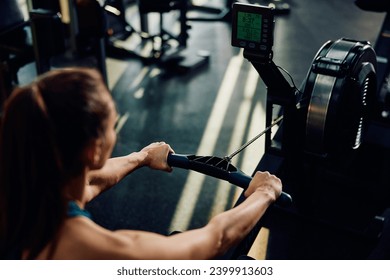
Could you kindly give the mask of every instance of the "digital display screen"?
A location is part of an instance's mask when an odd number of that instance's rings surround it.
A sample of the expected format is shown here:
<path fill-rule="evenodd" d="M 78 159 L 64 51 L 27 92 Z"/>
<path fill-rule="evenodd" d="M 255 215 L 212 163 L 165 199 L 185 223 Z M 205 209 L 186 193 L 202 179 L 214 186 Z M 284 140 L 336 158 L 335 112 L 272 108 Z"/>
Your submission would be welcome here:
<path fill-rule="evenodd" d="M 251 41 L 259 43 L 261 42 L 262 22 L 262 15 L 253 13 L 239 11 L 237 14 L 237 39 Z"/>
<path fill-rule="evenodd" d="M 232 28 L 231 45 L 237 47 L 242 48 L 248 51 L 256 52 L 262 56 L 267 57 L 271 57 L 272 55 L 274 20 L 274 13 L 273 8 L 266 6 L 247 4 L 235 2 L 232 7 Z"/>

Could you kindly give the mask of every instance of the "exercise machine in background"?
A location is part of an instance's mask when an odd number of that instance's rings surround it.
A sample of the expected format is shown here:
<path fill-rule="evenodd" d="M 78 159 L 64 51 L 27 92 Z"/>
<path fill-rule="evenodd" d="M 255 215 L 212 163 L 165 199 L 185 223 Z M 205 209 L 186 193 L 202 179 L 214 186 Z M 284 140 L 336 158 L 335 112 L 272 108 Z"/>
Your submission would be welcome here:
<path fill-rule="evenodd" d="M 52 68 L 75 66 L 81 66 L 97 68 L 101 73 L 107 83 L 105 43 L 107 27 L 105 23 L 105 19 L 104 11 L 97 0 L 65 1 L 31 0 L 29 3 L 27 11 L 28 19 L 21 18 L 9 11 L 13 6 L 8 4 L 1 10 L 8 13 L 6 19 L 13 20 L 18 23 L 9 29 L 4 31 L 5 39 L 0 42 L 0 47 L 11 58 L 10 63 L 14 78 L 17 70 L 23 65 L 34 62 L 37 75 L 47 72 Z M 13 81 L 7 80 L 15 84 L 17 82 L 13 77 Z M 16 0 L 9 0 L 9 2 L 16 2 Z M 14 65 L 19 64 L 19 68 Z"/>
<path fill-rule="evenodd" d="M 251 4 L 256 4 L 264 6 L 266 6 L 273 9 L 275 15 L 286 15 L 290 13 L 291 8 L 289 3 L 285 1 L 279 0 L 249 0 L 248 2 Z"/>
<path fill-rule="evenodd" d="M 218 5 L 210 5 L 210 1 L 203 1 L 204 3 L 200 4 L 196 4 L 195 1 L 189 0 L 189 12 L 195 14 L 192 16 L 188 16 L 188 19 L 192 21 L 220 21 L 231 22 L 232 11 L 232 7 L 233 3 L 241 1 L 231 0 L 225 0 L 219 1 Z M 248 0 L 249 3 L 261 5 L 270 7 L 274 9 L 274 14 L 281 15 L 288 14 L 290 11 L 290 6 L 287 2 L 280 0 Z"/>
<path fill-rule="evenodd" d="M 195 4 L 196 1 L 188 0 L 188 12 L 194 14 L 188 16 L 188 20 L 193 21 L 220 21 L 231 22 L 231 8 L 233 3 L 237 1 L 234 0 L 227 0 L 223 1 L 218 5 L 210 5 L 208 1 L 204 1 L 205 3 L 200 4 Z"/>
<path fill-rule="evenodd" d="M 158 65 L 160 67 L 178 72 L 185 73 L 207 64 L 209 60 L 209 53 L 206 51 L 199 51 L 185 52 L 189 36 L 188 32 L 190 28 L 187 17 L 188 7 L 187 1 L 181 1 L 165 0 L 161 1 L 141 0 L 137 0 L 137 6 L 140 23 L 140 30 L 136 30 L 126 19 L 124 5 L 118 5 L 118 1 L 106 1 L 104 8 L 107 12 L 109 28 L 108 45 L 108 50 L 111 56 L 132 56 L 140 58 L 145 63 Z M 157 31 L 151 31 L 150 24 L 150 15 L 154 16 L 152 20 L 158 26 Z M 173 15 L 167 19 L 166 14 Z M 178 30 L 173 30 L 173 27 L 178 27 Z M 167 26 L 171 27 L 169 31 Z"/>
<path fill-rule="evenodd" d="M 41 74 L 47 71 L 53 56 L 64 51 L 65 46 L 63 40 L 62 24 L 58 13 L 51 10 L 35 6 L 29 12 L 26 19 L 20 8 L 15 0 L 1 1 L 0 8 L 0 90 L 1 94 L 0 103 L 9 95 L 15 85 L 19 84 L 18 75 L 18 71 L 26 65 L 35 62 L 36 72 Z M 48 36 L 52 40 L 47 40 Z"/>
<path fill-rule="evenodd" d="M 61 31 L 57 35 L 64 45 L 64 51 L 51 56 L 46 63 L 44 72 L 52 68 L 78 66 L 90 67 L 95 68 L 100 71 L 104 80 L 107 85 L 106 57 L 105 42 L 107 27 L 104 11 L 98 0 L 71 0 L 67 1 L 63 0 L 56 1 L 44 0 L 32 0 L 32 6 L 46 9 L 61 15 Z M 47 43 L 47 36 L 45 40 Z"/>

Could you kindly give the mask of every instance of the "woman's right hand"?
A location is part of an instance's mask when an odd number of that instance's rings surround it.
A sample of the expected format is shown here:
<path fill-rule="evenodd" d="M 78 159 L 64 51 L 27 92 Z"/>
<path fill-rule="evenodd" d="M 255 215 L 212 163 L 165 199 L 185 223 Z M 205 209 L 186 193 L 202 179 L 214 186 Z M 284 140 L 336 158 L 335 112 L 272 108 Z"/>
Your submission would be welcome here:
<path fill-rule="evenodd" d="M 254 176 L 250 183 L 248 188 L 247 189 L 244 193 L 245 196 L 248 197 L 252 194 L 257 191 L 262 192 L 266 194 L 270 197 L 272 201 L 275 201 L 280 195 L 282 191 L 282 183 L 280 179 L 274 175 L 270 174 L 269 172 L 265 172 L 257 171 Z"/>
<path fill-rule="evenodd" d="M 171 145 L 164 143 L 166 142 L 154 142 L 143 148 L 140 152 L 140 153 L 144 153 L 145 157 L 143 161 L 143 165 L 146 166 L 150 167 L 152 169 L 161 170 L 171 172 L 172 168 L 168 165 L 167 160 L 168 154 L 170 153 L 174 153 L 174 150 L 169 146 Z"/>

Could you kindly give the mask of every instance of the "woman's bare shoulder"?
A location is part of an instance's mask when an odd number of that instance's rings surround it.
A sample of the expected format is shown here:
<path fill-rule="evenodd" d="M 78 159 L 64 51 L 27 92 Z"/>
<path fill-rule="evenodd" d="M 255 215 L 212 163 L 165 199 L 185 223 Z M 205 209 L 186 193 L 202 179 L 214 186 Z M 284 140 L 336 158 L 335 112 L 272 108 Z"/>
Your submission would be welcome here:
<path fill-rule="evenodd" d="M 118 234 L 117 231 L 108 230 L 95 223 L 91 220 L 85 217 L 80 216 L 66 219 L 60 231 L 57 249 L 54 257 L 61 259 L 122 259 L 135 257 L 130 250 L 133 244 L 134 244 L 133 239 L 136 235 L 136 231 L 128 230 L 126 238 Z"/>

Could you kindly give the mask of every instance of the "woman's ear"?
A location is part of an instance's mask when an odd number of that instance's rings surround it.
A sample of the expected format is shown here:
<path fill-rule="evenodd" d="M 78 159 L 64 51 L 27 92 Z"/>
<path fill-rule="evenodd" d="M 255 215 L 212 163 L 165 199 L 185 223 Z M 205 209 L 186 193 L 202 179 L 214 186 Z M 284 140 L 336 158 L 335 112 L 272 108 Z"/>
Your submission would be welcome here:
<path fill-rule="evenodd" d="M 98 138 L 97 139 L 93 139 L 90 144 L 87 148 L 86 153 L 86 164 L 89 168 L 90 170 L 102 168 L 101 163 L 103 147 L 103 143 L 102 139 Z"/>

